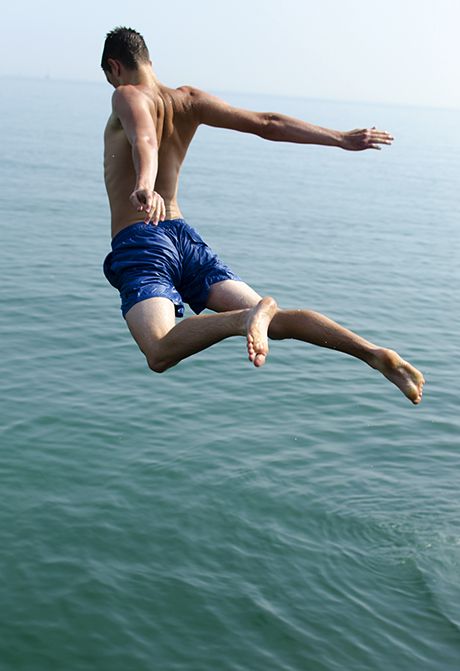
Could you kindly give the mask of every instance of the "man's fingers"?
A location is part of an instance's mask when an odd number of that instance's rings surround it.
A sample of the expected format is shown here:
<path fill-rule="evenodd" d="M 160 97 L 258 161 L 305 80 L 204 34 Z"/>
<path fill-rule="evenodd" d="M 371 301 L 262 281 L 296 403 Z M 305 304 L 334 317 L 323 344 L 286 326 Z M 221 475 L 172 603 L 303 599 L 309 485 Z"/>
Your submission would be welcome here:
<path fill-rule="evenodd" d="M 158 224 L 158 223 L 162 217 L 162 213 L 164 208 L 164 202 L 162 198 L 157 194 L 155 194 L 155 199 L 153 209 L 152 218 L 154 225 Z"/>
<path fill-rule="evenodd" d="M 381 150 L 381 145 L 391 145 L 393 140 L 392 136 L 385 132 L 371 130 L 370 132 L 366 131 L 363 138 L 363 143 L 366 148 Z"/>
<path fill-rule="evenodd" d="M 154 204 L 152 195 L 151 194 L 147 192 L 145 199 L 144 210 L 147 212 L 151 212 Z"/>
<path fill-rule="evenodd" d="M 164 200 L 158 193 L 144 189 L 137 189 L 131 194 L 130 199 L 131 202 L 138 212 L 145 211 L 144 223 L 148 224 L 150 222 L 156 225 L 160 220 L 164 220 L 166 215 Z"/>
<path fill-rule="evenodd" d="M 131 201 L 136 208 L 138 212 L 145 212 L 146 216 L 144 219 L 144 223 L 148 223 L 150 221 L 153 202 L 153 198 L 149 192 L 145 190 L 141 190 L 133 193 L 131 197 Z"/>
<path fill-rule="evenodd" d="M 361 151 L 369 149 L 381 150 L 381 145 L 391 145 L 394 139 L 392 135 L 386 131 L 378 130 L 375 126 L 371 128 L 359 128 L 348 132 L 344 134 L 343 148 L 352 151 Z"/>
<path fill-rule="evenodd" d="M 163 200 L 161 200 L 160 207 L 160 211 L 159 215 L 160 221 L 164 221 L 165 220 L 166 212 L 165 205 Z"/>
<path fill-rule="evenodd" d="M 386 135 L 380 135 L 376 136 L 373 136 L 371 139 L 374 141 L 379 142 L 383 144 L 391 144 L 393 140 L 394 139 L 390 136 Z"/>
<path fill-rule="evenodd" d="M 161 213 L 160 217 L 161 221 L 164 221 L 166 216 L 166 210 L 163 198 L 161 201 Z"/>
<path fill-rule="evenodd" d="M 153 193 L 153 205 L 150 214 L 151 220 L 152 218 L 152 223 L 156 225 L 160 221 L 164 221 L 166 214 L 166 210 L 164 201 L 162 197 L 157 193 Z"/>
<path fill-rule="evenodd" d="M 136 207 L 137 211 L 149 211 L 151 207 L 152 198 L 145 194 L 145 192 L 139 192 L 135 191 L 130 195 L 130 200 L 134 207 Z"/>
<path fill-rule="evenodd" d="M 152 197 L 152 201 L 151 206 L 149 210 L 149 216 L 147 221 L 146 219 L 146 223 L 151 220 L 154 225 L 157 225 L 160 219 L 162 210 L 163 200 L 158 194 L 154 192 Z"/>
<path fill-rule="evenodd" d="M 376 141 L 387 143 L 391 143 L 394 139 L 394 138 L 391 134 L 386 131 L 381 131 L 374 129 L 372 129 L 370 134 L 373 140 Z"/>
<path fill-rule="evenodd" d="M 154 208 L 153 203 L 150 198 L 149 200 L 151 201 L 150 203 L 145 205 L 142 209 L 146 212 L 146 216 L 144 220 L 144 223 L 149 223 L 153 218 L 154 220 Z"/>

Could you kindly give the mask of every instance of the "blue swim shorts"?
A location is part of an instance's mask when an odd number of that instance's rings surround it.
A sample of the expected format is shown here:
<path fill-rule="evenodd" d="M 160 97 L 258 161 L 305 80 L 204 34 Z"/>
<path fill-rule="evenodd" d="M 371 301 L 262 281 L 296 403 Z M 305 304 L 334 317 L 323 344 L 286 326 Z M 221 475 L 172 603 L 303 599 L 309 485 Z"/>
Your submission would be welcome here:
<path fill-rule="evenodd" d="M 141 223 L 133 224 L 121 230 L 112 240 L 112 250 L 105 259 L 103 267 L 104 273 L 109 282 L 120 292 L 122 313 L 125 318 L 130 308 L 140 301 L 154 297 L 166 297 L 174 303 L 176 317 L 182 317 L 184 313 L 184 303 L 189 304 L 192 310 L 198 314 L 206 307 L 209 290 L 212 284 L 226 279 L 241 280 L 218 257 L 203 240 L 199 234 L 182 219 L 162 221 L 157 225 Z"/>

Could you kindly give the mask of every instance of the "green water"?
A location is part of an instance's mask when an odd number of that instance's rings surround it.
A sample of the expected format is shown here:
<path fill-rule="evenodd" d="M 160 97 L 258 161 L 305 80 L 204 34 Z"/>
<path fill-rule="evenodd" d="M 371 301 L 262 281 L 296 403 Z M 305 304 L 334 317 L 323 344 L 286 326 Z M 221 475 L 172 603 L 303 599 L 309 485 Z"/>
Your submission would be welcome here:
<path fill-rule="evenodd" d="M 357 155 L 322 148 L 275 145 L 209 128 L 201 130 L 184 169 L 181 199 L 185 216 L 239 274 L 262 293 L 272 292 L 283 306 L 318 309 L 372 340 L 394 348 L 423 370 L 428 382 L 421 407 L 413 408 L 394 387 L 355 359 L 296 343 L 273 343 L 268 366 L 256 371 L 246 361 L 243 339 L 230 339 L 158 377 L 149 372 L 120 315 L 117 295 L 102 276 L 101 263 L 109 248 L 109 222 L 101 171 L 101 136 L 110 102 L 110 89 L 101 85 L 2 80 L 2 86 L 13 107 L 0 112 L 3 123 L 0 207 L 2 227 L 0 481 L 3 495 L 0 510 L 0 669 L 7 671 L 262 671 L 267 669 L 293 671 L 456 671 L 460 656 L 458 351 L 460 344 L 458 288 L 460 142 L 455 112 L 327 103 L 314 101 L 227 96 L 236 104 L 294 114 L 323 125 L 348 128 L 375 123 L 394 132 L 397 140 L 391 150 Z M 251 218 L 242 215 L 248 202 L 254 202 Z"/>

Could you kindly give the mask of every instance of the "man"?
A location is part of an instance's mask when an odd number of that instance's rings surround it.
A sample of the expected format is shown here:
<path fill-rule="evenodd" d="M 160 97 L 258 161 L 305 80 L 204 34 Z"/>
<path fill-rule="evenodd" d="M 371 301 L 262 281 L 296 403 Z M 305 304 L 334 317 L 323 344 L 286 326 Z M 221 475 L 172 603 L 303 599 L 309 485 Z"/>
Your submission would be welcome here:
<path fill-rule="evenodd" d="M 279 339 L 291 338 L 340 351 L 360 359 L 389 379 L 416 405 L 422 400 L 423 375 L 393 351 L 378 347 L 320 314 L 307 310 L 280 310 L 271 297 L 262 298 L 227 267 L 183 219 L 177 200 L 179 173 L 188 148 L 199 125 L 203 124 L 254 134 L 269 140 L 334 146 L 350 150 L 380 149 L 380 145 L 391 144 L 392 136 L 375 128 L 342 132 L 319 127 L 280 114 L 260 113 L 234 108 L 214 96 L 189 86 L 171 89 L 161 83 L 154 73 L 147 48 L 141 34 L 127 28 L 118 28 L 107 34 L 101 64 L 108 81 L 115 89 L 112 101 L 112 112 L 105 131 L 105 178 L 112 218 L 112 250 L 103 264 L 107 280 L 120 291 L 123 315 L 133 336 L 153 372 L 163 372 L 183 359 L 231 336 L 246 335 L 249 358 L 256 367 L 263 365 L 268 353 L 268 338 Z M 175 318 L 183 315 L 183 302 L 188 303 L 196 314 L 176 324 Z M 207 307 L 216 314 L 198 314 Z"/>

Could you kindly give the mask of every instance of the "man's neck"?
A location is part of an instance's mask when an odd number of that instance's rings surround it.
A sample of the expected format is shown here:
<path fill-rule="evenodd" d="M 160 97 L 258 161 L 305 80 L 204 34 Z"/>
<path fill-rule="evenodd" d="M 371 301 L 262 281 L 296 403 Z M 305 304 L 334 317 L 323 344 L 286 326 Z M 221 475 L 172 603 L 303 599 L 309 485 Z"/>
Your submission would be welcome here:
<path fill-rule="evenodd" d="M 122 77 L 120 79 L 120 85 L 140 85 L 155 89 L 160 87 L 160 83 L 150 65 L 141 65 L 135 70 L 124 70 Z"/>

